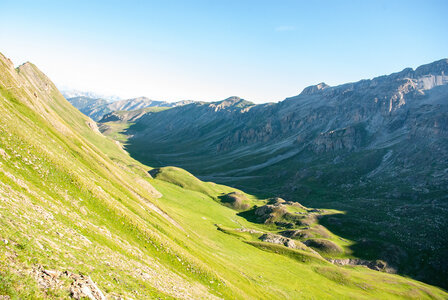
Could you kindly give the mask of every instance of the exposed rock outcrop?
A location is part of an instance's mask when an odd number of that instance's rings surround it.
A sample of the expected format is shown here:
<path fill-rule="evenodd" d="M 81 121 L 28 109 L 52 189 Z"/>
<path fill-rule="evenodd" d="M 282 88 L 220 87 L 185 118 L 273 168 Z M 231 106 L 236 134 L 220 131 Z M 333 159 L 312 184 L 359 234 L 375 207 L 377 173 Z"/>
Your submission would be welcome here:
<path fill-rule="evenodd" d="M 331 87 L 323 82 L 321 83 L 319 83 L 319 84 L 307 87 L 301 92 L 301 95 L 310 95 L 316 93 L 325 89 Z"/>
<path fill-rule="evenodd" d="M 345 258 L 347 259 L 328 259 L 328 261 L 334 264 L 343 266 L 345 265 L 360 266 L 364 266 L 377 271 L 383 271 L 389 273 L 396 273 L 396 270 L 390 266 L 385 262 L 381 260 L 372 261 L 360 259 L 356 258 L 354 259 Z"/>
<path fill-rule="evenodd" d="M 95 122 L 91 120 L 87 121 L 86 123 L 90 129 L 96 133 L 101 134 L 97 125 L 96 122 Z"/>
<path fill-rule="evenodd" d="M 318 153 L 325 152 L 345 150 L 346 151 L 352 151 L 360 148 L 363 144 L 363 140 L 364 132 L 360 126 L 351 126 L 341 129 L 337 129 L 322 133 L 313 141 L 313 150 Z"/>
<path fill-rule="evenodd" d="M 49 270 L 45 269 L 41 266 L 36 266 L 32 271 L 32 273 L 36 279 L 39 287 L 46 290 L 51 289 L 55 290 L 66 289 L 68 288 L 72 298 L 77 299 L 83 299 L 87 298 L 91 300 L 102 300 L 106 299 L 102 292 L 89 276 L 72 273 L 68 271 Z M 65 286 L 67 279 L 72 282 L 69 287 Z"/>
<path fill-rule="evenodd" d="M 69 276 L 73 281 L 70 287 L 70 292 L 71 296 L 75 299 L 81 299 L 88 298 L 92 300 L 103 300 L 106 298 L 101 291 L 97 286 L 91 279 L 89 276 L 73 274 L 69 274 Z"/>
<path fill-rule="evenodd" d="M 262 235 L 259 239 L 265 242 L 266 242 L 283 245 L 289 248 L 296 249 L 308 249 L 301 242 L 292 240 L 293 239 L 286 238 L 280 235 L 279 235 L 268 233 Z"/>

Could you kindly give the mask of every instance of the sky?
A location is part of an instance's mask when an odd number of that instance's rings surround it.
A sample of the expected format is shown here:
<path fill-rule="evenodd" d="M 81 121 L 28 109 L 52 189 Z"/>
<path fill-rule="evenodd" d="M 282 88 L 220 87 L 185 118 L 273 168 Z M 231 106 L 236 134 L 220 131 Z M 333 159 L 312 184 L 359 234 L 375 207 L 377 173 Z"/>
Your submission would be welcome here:
<path fill-rule="evenodd" d="M 276 102 L 298 94 L 307 86 L 323 82 L 334 85 L 380 76 L 448 57 L 448 35 L 447 30 L 448 0 L 333 1 L 281 1 L 219 0 L 199 1 L 116 1 L 112 0 L 104 1 L 42 1 L 0 0 L 0 51 L 17 65 L 29 61 L 34 63 L 61 88 L 68 88 L 127 98 L 146 96 L 155 100 L 176 101 L 181 100 L 218 101 L 234 95 L 257 103 Z"/>

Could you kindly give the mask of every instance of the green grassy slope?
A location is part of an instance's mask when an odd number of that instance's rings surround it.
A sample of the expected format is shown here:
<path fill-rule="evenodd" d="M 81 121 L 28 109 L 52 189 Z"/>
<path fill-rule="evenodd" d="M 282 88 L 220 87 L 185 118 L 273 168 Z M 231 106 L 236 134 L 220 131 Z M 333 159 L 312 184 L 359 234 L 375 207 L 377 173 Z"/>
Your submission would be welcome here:
<path fill-rule="evenodd" d="M 202 182 L 181 169 L 167 169 L 154 179 L 147 174 L 150 168 L 136 162 L 113 141 L 99 134 L 93 122 L 79 112 L 66 101 L 47 77 L 29 62 L 16 70 L 8 60 L 0 55 L 0 181 L 0 294 L 14 299 L 33 298 L 69 298 L 72 279 L 62 276 L 51 279 L 46 275 L 53 270 L 88 275 L 105 295 L 135 299 L 156 298 L 223 298 L 228 299 L 343 298 L 425 298 L 446 299 L 448 294 L 437 288 L 399 276 L 373 271 L 363 267 L 338 267 L 306 251 L 289 249 L 283 246 L 258 242 L 254 239 L 228 233 L 238 229 L 270 230 L 270 226 L 250 222 L 236 211 L 222 205 L 219 201 L 221 195 L 235 190 L 227 187 Z M 252 204 L 257 200 L 247 195 Z"/>

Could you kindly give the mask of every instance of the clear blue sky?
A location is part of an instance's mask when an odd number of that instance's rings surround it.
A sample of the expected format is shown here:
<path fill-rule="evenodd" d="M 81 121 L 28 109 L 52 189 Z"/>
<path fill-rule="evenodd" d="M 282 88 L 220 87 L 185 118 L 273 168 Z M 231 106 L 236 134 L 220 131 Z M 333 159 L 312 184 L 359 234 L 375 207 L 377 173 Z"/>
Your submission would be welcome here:
<path fill-rule="evenodd" d="M 278 101 L 297 94 L 305 87 L 322 81 L 334 85 L 390 73 L 448 57 L 448 1 L 398 1 L 273 1 L 169 1 L 34 1 L 0 0 L 0 51 L 18 64 L 28 61 L 33 62 L 60 86 L 128 97 L 141 96 L 170 101 L 185 99 L 212 101 L 236 95 L 255 102 Z"/>

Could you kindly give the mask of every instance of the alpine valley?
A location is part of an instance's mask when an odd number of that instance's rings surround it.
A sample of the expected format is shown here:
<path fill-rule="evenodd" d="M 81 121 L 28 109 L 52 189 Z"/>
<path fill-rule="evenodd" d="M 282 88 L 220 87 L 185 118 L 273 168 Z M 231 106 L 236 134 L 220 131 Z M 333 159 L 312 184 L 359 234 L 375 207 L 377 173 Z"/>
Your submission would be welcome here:
<path fill-rule="evenodd" d="M 135 106 L 103 102 L 92 117 L 101 120 L 98 124 L 72 105 L 95 107 L 95 99 L 66 100 L 47 76 L 30 62 L 15 68 L 9 59 L 0 54 L 0 246 L 0 299 L 173 299 L 404 299 L 447 299 L 447 251 L 448 109 L 448 61 L 444 60 L 391 75 L 335 87 L 322 84 L 307 88 L 299 95 L 276 104 L 259 105 L 234 97 L 218 102 L 157 103 L 146 99 L 134 99 Z"/>
<path fill-rule="evenodd" d="M 409 68 L 394 74 L 333 87 L 322 83 L 306 88 L 298 95 L 280 102 L 257 105 L 236 97 L 213 103 L 194 103 L 155 113 L 148 112 L 137 117 L 120 117 L 118 112 L 104 118 L 100 124 L 105 133 L 118 134 L 132 157 L 143 163 L 156 167 L 171 165 L 182 167 L 200 178 L 240 188 L 261 198 L 277 196 L 312 207 L 337 209 L 345 213 L 321 218 L 320 222 L 333 232 L 354 242 L 349 248 L 355 256 L 365 259 L 380 259 L 395 267 L 399 273 L 448 288 L 448 243 L 445 236 L 448 231 L 448 60 L 444 59 L 418 67 L 415 71 Z"/>

